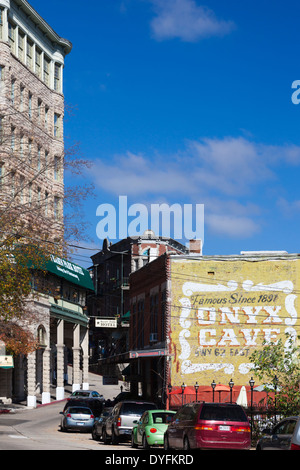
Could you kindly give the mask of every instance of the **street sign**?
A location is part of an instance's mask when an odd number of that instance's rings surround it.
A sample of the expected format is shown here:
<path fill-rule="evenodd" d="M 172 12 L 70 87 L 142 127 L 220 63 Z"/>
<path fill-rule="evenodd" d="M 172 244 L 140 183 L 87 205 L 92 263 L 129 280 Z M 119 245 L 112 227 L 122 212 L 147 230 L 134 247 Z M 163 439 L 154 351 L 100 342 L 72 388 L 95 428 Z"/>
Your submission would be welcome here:
<path fill-rule="evenodd" d="M 104 328 L 117 328 L 117 319 L 113 318 L 108 319 L 106 318 L 95 318 L 95 327 Z"/>

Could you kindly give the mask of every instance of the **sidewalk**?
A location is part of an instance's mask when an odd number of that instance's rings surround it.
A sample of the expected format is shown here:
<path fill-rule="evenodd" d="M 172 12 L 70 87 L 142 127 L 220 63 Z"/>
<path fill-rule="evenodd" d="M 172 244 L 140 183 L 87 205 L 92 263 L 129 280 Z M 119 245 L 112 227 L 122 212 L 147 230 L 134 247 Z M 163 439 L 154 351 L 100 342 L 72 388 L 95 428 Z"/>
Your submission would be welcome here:
<path fill-rule="evenodd" d="M 127 391 L 127 383 L 125 382 L 119 381 L 118 385 L 103 385 L 103 380 L 102 376 L 94 373 L 89 372 L 89 390 L 94 390 L 103 395 L 105 400 L 112 399 L 116 396 L 121 392 L 121 386 L 123 387 L 123 391 Z M 23 402 L 8 404 L 0 404 L 0 415 L 3 413 L 15 412 L 19 411 L 23 409 L 27 409 L 27 405 L 26 401 L 21 401 Z M 51 405 L 51 403 L 56 403 L 56 387 L 51 384 L 51 402 L 47 404 L 42 405 L 41 395 L 37 395 L 37 407 Z M 64 386 L 65 392 L 65 396 L 64 400 L 68 398 L 72 392 L 72 384 L 68 383 Z M 69 377 L 72 377 L 72 369 L 69 374 Z"/>

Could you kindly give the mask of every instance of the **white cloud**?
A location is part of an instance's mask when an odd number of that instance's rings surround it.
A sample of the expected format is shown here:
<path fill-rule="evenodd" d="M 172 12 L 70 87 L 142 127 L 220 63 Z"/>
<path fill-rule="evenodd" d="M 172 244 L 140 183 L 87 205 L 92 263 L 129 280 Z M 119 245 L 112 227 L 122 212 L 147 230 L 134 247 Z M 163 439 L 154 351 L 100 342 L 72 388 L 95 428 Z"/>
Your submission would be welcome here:
<path fill-rule="evenodd" d="M 238 217 L 231 214 L 226 215 L 212 214 L 208 214 L 205 218 L 205 223 L 209 228 L 212 232 L 218 235 L 223 235 L 227 236 L 231 238 L 246 238 L 250 237 L 261 230 L 259 224 L 254 221 L 248 217 Z"/>
<path fill-rule="evenodd" d="M 233 237 L 248 237 L 258 232 L 265 205 L 264 198 L 269 188 L 280 183 L 279 169 L 282 165 L 291 166 L 300 165 L 300 147 L 292 146 L 271 146 L 253 142 L 244 138 L 227 137 L 222 139 L 203 138 L 197 141 L 189 141 L 183 151 L 171 156 L 145 155 L 128 152 L 124 155 L 116 156 L 111 161 L 96 160 L 90 173 L 97 188 L 113 196 L 127 195 L 132 202 L 173 203 L 191 202 L 205 205 L 205 224 L 215 233 Z M 291 207 L 284 199 L 277 204 L 287 213 L 291 212 Z M 299 210 L 300 203 L 296 200 L 292 209 Z"/>
<path fill-rule="evenodd" d="M 235 26 L 233 22 L 221 20 L 217 18 L 213 11 L 204 6 L 198 6 L 195 0 L 150 0 L 153 5 L 156 16 L 151 22 L 151 28 L 154 36 L 157 40 L 161 40 L 177 38 L 187 42 L 194 42 L 201 39 L 213 36 L 222 36 L 231 32 Z"/>

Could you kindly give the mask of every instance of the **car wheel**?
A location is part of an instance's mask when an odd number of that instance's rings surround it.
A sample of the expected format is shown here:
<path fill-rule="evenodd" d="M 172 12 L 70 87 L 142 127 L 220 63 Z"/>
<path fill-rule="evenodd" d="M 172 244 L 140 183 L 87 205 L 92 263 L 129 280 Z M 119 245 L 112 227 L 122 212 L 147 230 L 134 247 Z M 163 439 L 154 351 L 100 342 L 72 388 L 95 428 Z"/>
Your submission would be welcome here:
<path fill-rule="evenodd" d="M 170 448 L 168 438 L 168 437 L 165 433 L 164 438 L 164 450 L 169 450 Z"/>
<path fill-rule="evenodd" d="M 138 447 L 136 443 L 135 442 L 134 438 L 134 434 L 132 431 L 131 438 L 131 446 L 132 448 L 136 448 Z"/>
<path fill-rule="evenodd" d="M 118 436 L 115 433 L 113 428 L 112 433 L 112 437 L 111 441 L 113 445 L 117 445 L 119 442 Z"/>
<path fill-rule="evenodd" d="M 61 432 L 67 432 L 68 431 L 66 427 L 64 421 L 61 425 Z"/>
<path fill-rule="evenodd" d="M 187 437 L 185 437 L 184 440 L 183 445 L 183 449 L 185 450 L 189 450 L 190 448 L 190 446 L 189 441 Z"/>
<path fill-rule="evenodd" d="M 102 435 L 103 437 L 103 443 L 105 444 L 109 444 L 110 441 L 109 440 L 107 435 L 106 430 L 104 430 Z"/>
<path fill-rule="evenodd" d="M 98 434 L 97 435 L 95 427 L 93 427 L 92 432 L 92 436 L 93 440 L 98 441 L 100 440 L 100 438 Z"/>
<path fill-rule="evenodd" d="M 149 449 L 150 447 L 147 440 L 145 433 L 143 436 L 142 443 L 143 449 Z"/>

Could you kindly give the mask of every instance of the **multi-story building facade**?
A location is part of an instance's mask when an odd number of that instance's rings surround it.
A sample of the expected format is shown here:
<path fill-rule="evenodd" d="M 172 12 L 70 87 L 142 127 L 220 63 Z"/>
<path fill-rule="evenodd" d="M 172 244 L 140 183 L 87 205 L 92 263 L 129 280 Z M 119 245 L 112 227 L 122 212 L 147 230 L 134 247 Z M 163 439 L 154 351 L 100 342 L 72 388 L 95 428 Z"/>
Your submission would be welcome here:
<path fill-rule="evenodd" d="M 63 237 L 63 201 L 64 189 L 63 184 L 64 150 L 63 127 L 64 106 L 63 85 L 63 71 L 65 55 L 71 51 L 71 43 L 58 35 L 30 5 L 26 0 L 0 0 L 0 127 L 1 147 L 0 152 L 1 196 L 17 207 L 22 207 L 23 218 L 30 219 L 38 211 L 39 223 L 46 227 L 51 239 L 58 240 Z"/>
<path fill-rule="evenodd" d="M 143 235 L 128 237 L 114 244 L 109 244 L 108 240 L 104 240 L 102 250 L 91 257 L 93 262 L 92 270 L 95 290 L 95 296 L 90 298 L 89 308 L 90 324 L 93 342 L 91 346 L 94 364 L 100 359 L 99 364 L 103 373 L 107 364 L 112 371 L 112 364 L 126 364 L 129 350 L 129 324 L 132 319 L 132 312 L 130 306 L 130 291 L 129 278 L 131 274 L 167 252 L 182 254 L 187 253 L 188 249 L 177 241 L 170 238 L 155 235 L 153 231 L 147 230 Z"/>
<path fill-rule="evenodd" d="M 88 387 L 88 319 L 85 308 L 87 293 L 93 292 L 93 285 L 88 271 L 61 257 L 64 240 L 63 206 L 64 196 L 64 139 L 63 122 L 64 112 L 63 73 L 65 56 L 71 51 L 71 43 L 57 34 L 26 0 L 0 0 L 0 197 L 0 214 L 3 222 L 7 211 L 9 219 L 8 227 L 14 234 L 21 228 L 20 243 L 33 243 L 39 247 L 41 242 L 51 242 L 45 248 L 55 247 L 55 255 L 48 261 L 42 278 L 37 277 L 37 270 L 33 271 L 33 290 L 36 294 L 27 300 L 27 310 L 31 331 L 38 340 L 38 349 L 26 356 L 20 355 L 13 358 L 9 368 L 4 368 L 0 360 L 0 400 L 9 402 L 27 399 L 28 406 L 35 408 L 39 394 L 43 403 L 51 401 L 51 384 L 55 387 L 56 399 L 64 399 L 64 384 L 67 379 L 66 364 L 71 361 L 74 375 L 70 377 L 73 388 Z M 1 345 L 1 355 L 5 357 L 5 346 Z"/>

